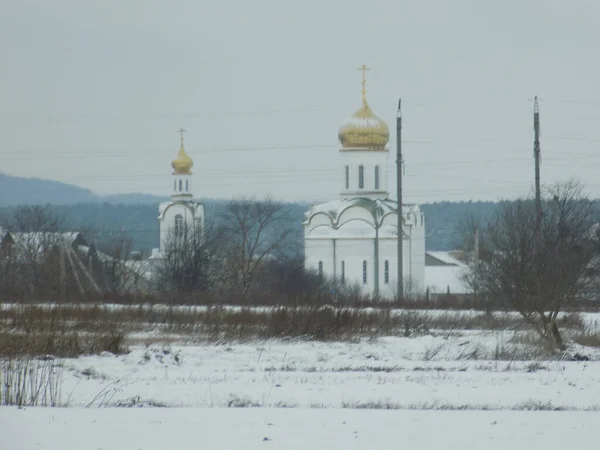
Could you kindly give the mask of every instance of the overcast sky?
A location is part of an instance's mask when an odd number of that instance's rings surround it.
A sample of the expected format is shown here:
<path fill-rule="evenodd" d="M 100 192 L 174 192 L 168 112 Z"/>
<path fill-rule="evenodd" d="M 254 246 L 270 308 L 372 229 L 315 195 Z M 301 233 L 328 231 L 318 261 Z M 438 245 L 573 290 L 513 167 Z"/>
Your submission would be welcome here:
<path fill-rule="evenodd" d="M 355 69 L 364 63 L 373 69 L 368 74 L 368 99 L 374 111 L 390 125 L 390 168 L 393 172 L 397 97 L 403 97 L 405 173 L 405 200 L 418 202 L 466 199 L 499 199 L 530 192 L 533 181 L 532 96 L 541 96 L 542 182 L 578 177 L 594 196 L 600 196 L 600 105 L 598 47 L 600 40 L 600 3 L 596 0 L 433 0 L 429 1 L 387 0 L 233 0 L 229 1 L 181 0 L 0 0 L 0 171 L 8 174 L 53 179 L 88 187 L 100 194 L 136 192 L 169 195 L 171 184 L 170 162 L 178 151 L 178 128 L 186 128 L 186 147 L 194 162 L 194 194 L 203 197 L 228 197 L 245 194 L 269 194 L 289 200 L 335 199 L 341 187 L 337 132 L 339 124 L 360 106 L 361 74 Z"/>

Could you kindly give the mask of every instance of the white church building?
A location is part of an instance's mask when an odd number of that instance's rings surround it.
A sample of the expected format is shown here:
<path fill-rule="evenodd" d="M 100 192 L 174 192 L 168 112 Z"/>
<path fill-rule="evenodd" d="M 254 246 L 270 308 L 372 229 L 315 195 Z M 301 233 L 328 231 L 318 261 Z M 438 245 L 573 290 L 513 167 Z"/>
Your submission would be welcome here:
<path fill-rule="evenodd" d="M 305 268 L 317 271 L 320 275 L 360 286 L 364 294 L 391 299 L 397 297 L 397 254 L 398 248 L 397 201 L 389 198 L 387 174 L 390 161 L 390 152 L 387 146 L 389 139 L 389 129 L 386 123 L 373 113 L 367 102 L 365 84 L 365 65 L 363 68 L 362 106 L 349 118 L 341 124 L 338 135 L 340 143 L 340 199 L 313 206 L 304 216 Z M 425 293 L 425 220 L 419 206 L 402 204 L 403 226 L 403 278 L 405 295 L 416 295 Z"/>
<path fill-rule="evenodd" d="M 204 204 L 193 198 L 192 189 L 192 173 L 193 161 L 187 154 L 184 147 L 183 134 L 184 130 L 182 128 L 180 149 L 176 157 L 171 164 L 173 169 L 172 176 L 172 186 L 171 201 L 160 203 L 158 216 L 160 239 L 160 248 L 153 250 L 151 260 L 158 262 L 166 257 L 170 240 L 174 237 L 183 236 L 184 231 L 193 228 L 203 230 L 205 222 Z"/>

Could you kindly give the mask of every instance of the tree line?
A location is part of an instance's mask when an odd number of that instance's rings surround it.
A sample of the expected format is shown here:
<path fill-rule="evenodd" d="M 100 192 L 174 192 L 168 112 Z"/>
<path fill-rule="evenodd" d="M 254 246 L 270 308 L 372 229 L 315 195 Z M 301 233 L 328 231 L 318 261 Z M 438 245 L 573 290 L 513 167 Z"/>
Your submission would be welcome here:
<path fill-rule="evenodd" d="M 174 298 L 179 296 L 208 296 L 218 299 L 232 299 L 236 303 L 254 303 L 259 299 L 264 303 L 287 303 L 291 300 L 306 302 L 312 299 L 320 303 L 330 303 L 333 295 L 358 295 L 355 287 L 337 284 L 305 269 L 302 238 L 289 204 L 267 199 L 241 198 L 228 202 L 221 212 L 201 228 L 188 224 L 178 229 L 172 229 L 166 238 L 164 251 L 155 259 L 147 259 L 137 251 L 132 234 L 127 230 L 103 230 L 93 227 L 79 228 L 80 234 L 66 233 L 71 228 L 65 218 L 57 216 L 54 209 L 48 206 L 27 206 L 16 209 L 0 221 L 6 236 L 14 236 L 19 242 L 0 242 L 0 296 L 4 298 L 65 298 L 85 295 L 143 293 Z"/>

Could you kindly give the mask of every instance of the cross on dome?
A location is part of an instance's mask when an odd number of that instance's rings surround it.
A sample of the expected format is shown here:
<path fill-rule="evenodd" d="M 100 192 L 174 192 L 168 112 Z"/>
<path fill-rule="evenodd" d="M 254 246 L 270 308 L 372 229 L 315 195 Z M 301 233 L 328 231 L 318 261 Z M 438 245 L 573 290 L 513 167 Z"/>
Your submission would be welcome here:
<path fill-rule="evenodd" d="M 366 102 L 366 71 L 370 71 L 372 69 L 368 68 L 364 63 L 362 66 L 357 69 L 357 70 L 362 71 L 362 96 L 363 102 Z"/>

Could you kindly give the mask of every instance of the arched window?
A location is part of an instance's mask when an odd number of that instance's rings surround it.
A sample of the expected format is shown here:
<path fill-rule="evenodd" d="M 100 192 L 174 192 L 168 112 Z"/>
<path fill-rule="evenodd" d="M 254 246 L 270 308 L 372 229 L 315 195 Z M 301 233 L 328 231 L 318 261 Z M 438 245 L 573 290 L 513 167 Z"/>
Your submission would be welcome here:
<path fill-rule="evenodd" d="M 183 222 L 183 216 L 179 214 L 175 216 L 174 223 L 174 233 L 176 237 L 179 237 L 183 235 L 183 227 L 184 229 Z"/>
<path fill-rule="evenodd" d="M 342 283 L 345 283 L 345 261 L 341 261 L 341 279 Z"/>
<path fill-rule="evenodd" d="M 185 191 L 188 192 L 189 190 L 189 180 L 186 179 L 185 182 Z"/>
<path fill-rule="evenodd" d="M 318 273 L 320 278 L 322 279 L 323 277 L 323 262 L 321 261 L 319 261 L 318 266 Z"/>
<path fill-rule="evenodd" d="M 349 167 L 347 164 L 345 167 L 345 189 L 349 189 Z"/>
<path fill-rule="evenodd" d="M 182 181 L 180 178 L 179 183 L 179 190 L 181 193 L 182 189 Z"/>
<path fill-rule="evenodd" d="M 379 190 L 380 188 L 380 170 L 378 164 L 374 169 L 374 186 L 375 190 Z"/>
<path fill-rule="evenodd" d="M 389 283 L 389 261 L 387 260 L 385 260 L 384 265 L 384 283 L 387 284 Z"/>
<path fill-rule="evenodd" d="M 367 284 L 367 262 L 365 259 L 363 262 L 363 284 Z"/>
<path fill-rule="evenodd" d="M 363 189 L 364 187 L 364 166 L 360 165 L 358 169 L 359 187 L 359 189 Z"/>

